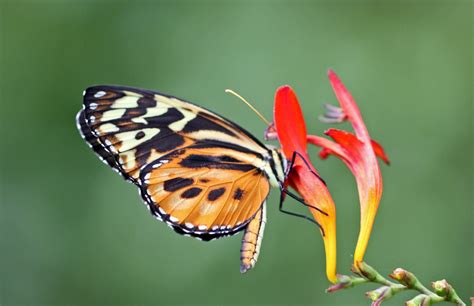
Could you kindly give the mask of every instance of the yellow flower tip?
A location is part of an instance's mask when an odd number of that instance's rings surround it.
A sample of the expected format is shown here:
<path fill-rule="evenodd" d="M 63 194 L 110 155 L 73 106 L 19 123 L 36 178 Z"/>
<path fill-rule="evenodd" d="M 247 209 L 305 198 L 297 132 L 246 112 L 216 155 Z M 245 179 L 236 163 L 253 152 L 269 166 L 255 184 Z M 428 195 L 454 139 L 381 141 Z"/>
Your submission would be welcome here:
<path fill-rule="evenodd" d="M 351 269 L 353 273 L 360 275 L 363 275 L 362 271 L 363 269 L 361 267 L 362 261 L 358 260 L 355 260 L 353 264 L 352 269 Z"/>
<path fill-rule="evenodd" d="M 331 282 L 333 284 L 339 283 L 338 282 L 338 280 L 336 276 L 334 275 L 336 274 L 329 271 L 327 271 L 327 277 L 330 283 Z"/>
<path fill-rule="evenodd" d="M 337 254 L 336 233 L 335 210 L 334 212 L 334 217 L 327 217 L 326 221 L 323 225 L 325 232 L 323 238 L 324 245 L 326 257 L 326 274 L 329 281 L 334 284 L 338 282 L 336 269 L 337 267 Z"/>
<path fill-rule="evenodd" d="M 361 211 L 362 215 L 361 219 L 361 223 L 359 235 L 354 255 L 354 265 L 358 262 L 362 262 L 369 242 L 375 218 L 377 211 L 378 205 L 380 198 L 375 197 L 373 190 L 369 190 L 371 191 L 365 205 L 361 206 L 364 207 Z"/>

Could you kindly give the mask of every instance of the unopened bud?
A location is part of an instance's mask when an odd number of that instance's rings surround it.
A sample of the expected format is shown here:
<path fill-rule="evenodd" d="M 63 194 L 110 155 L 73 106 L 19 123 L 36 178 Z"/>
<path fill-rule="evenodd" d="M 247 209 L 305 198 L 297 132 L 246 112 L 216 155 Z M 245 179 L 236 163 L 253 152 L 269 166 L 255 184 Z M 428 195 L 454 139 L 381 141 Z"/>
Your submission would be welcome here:
<path fill-rule="evenodd" d="M 424 294 L 420 294 L 405 303 L 406 306 L 428 306 L 431 304 L 431 300 L 430 297 Z"/>
<path fill-rule="evenodd" d="M 344 275 L 337 274 L 337 283 L 326 289 L 326 292 L 329 293 L 343 289 L 352 287 L 354 285 L 351 277 Z"/>
<path fill-rule="evenodd" d="M 392 274 L 389 274 L 389 277 L 395 280 L 396 280 L 403 285 L 407 286 L 409 288 L 413 288 L 418 281 L 417 279 L 412 273 L 401 268 L 398 268 L 394 270 Z"/>
<path fill-rule="evenodd" d="M 376 306 L 380 305 L 383 301 L 388 299 L 392 297 L 392 292 L 391 288 L 387 286 L 384 286 L 368 292 L 366 292 L 366 296 L 373 301 L 372 306 Z"/>
<path fill-rule="evenodd" d="M 432 287 L 437 295 L 442 296 L 444 297 L 449 295 L 449 294 L 452 289 L 449 283 L 445 280 L 445 279 L 434 282 L 431 283 Z"/>

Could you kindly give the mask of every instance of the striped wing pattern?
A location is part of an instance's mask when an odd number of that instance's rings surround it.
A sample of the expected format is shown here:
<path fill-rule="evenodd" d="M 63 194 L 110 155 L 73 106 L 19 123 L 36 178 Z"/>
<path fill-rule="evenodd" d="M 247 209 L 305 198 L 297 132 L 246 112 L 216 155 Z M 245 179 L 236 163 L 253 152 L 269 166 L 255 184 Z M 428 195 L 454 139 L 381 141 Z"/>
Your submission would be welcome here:
<path fill-rule="evenodd" d="M 179 233 L 196 237 L 203 240 L 209 240 L 233 234 L 245 228 L 259 211 L 269 192 L 268 178 L 262 170 L 267 149 L 249 133 L 230 121 L 205 109 L 175 97 L 152 91 L 120 86 L 94 86 L 85 90 L 83 109 L 78 113 L 77 124 L 82 136 L 95 152 L 102 160 L 125 178 L 138 186 L 143 199 L 152 213 Z"/>
<path fill-rule="evenodd" d="M 84 102 L 83 109 L 78 116 L 79 128 L 87 141 L 92 145 L 93 149 L 98 148 L 95 152 L 108 162 L 112 155 L 115 160 L 112 167 L 117 170 L 127 179 L 133 181 L 138 178 L 140 168 L 153 161 L 177 149 L 198 143 L 206 143 L 210 146 L 221 143 L 235 147 L 253 154 L 265 153 L 265 149 L 262 144 L 247 132 L 231 122 L 205 109 L 171 96 L 164 95 L 151 91 L 119 86 L 95 86 L 87 89 L 84 94 Z M 94 142 L 100 145 L 100 150 Z"/>

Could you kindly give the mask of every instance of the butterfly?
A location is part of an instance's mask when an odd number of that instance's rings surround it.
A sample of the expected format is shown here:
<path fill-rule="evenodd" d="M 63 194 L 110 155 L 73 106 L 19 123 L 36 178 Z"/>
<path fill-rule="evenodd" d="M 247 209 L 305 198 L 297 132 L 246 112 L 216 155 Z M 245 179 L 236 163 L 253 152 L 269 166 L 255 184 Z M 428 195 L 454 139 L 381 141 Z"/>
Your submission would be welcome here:
<path fill-rule="evenodd" d="M 204 108 L 179 98 L 154 91 L 122 86 L 103 85 L 90 87 L 85 90 L 83 96 L 83 107 L 77 115 L 76 121 L 79 133 L 100 159 L 128 181 L 136 185 L 143 200 L 152 215 L 180 234 L 206 241 L 231 235 L 244 231 L 241 250 L 241 273 L 245 272 L 254 266 L 258 258 L 266 220 L 266 200 L 272 186 L 281 190 L 280 211 L 300 216 L 282 209 L 284 195 L 288 194 L 305 205 L 310 206 L 286 189 L 285 181 L 297 156 L 296 151 L 291 161 L 287 160 L 279 149 L 267 147 L 247 131 L 231 121 Z"/>

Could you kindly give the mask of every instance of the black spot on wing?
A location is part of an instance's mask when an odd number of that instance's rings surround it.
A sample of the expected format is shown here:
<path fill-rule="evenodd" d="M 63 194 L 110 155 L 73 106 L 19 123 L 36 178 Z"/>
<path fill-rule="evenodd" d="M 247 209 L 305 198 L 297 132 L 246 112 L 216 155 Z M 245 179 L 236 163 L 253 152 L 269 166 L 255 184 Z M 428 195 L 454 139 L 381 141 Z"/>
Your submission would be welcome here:
<path fill-rule="evenodd" d="M 172 192 L 183 188 L 192 185 L 194 182 L 194 180 L 189 178 L 181 178 L 180 177 L 176 178 L 170 179 L 164 182 L 164 190 L 167 191 Z"/>
<path fill-rule="evenodd" d="M 191 154 L 182 160 L 179 164 L 184 167 L 191 168 L 201 168 L 203 167 L 219 169 L 225 169 L 236 170 L 246 172 L 255 169 L 253 165 L 241 163 L 230 163 L 222 160 L 222 156 L 201 155 L 195 154 Z"/>
<path fill-rule="evenodd" d="M 237 188 L 234 193 L 233 198 L 236 200 L 241 200 L 243 196 L 245 191 L 240 188 Z"/>
<path fill-rule="evenodd" d="M 187 199 L 193 198 L 199 195 L 202 191 L 202 189 L 197 187 L 193 187 L 193 188 L 188 189 L 181 194 L 181 197 Z"/>
<path fill-rule="evenodd" d="M 157 106 L 157 102 L 155 99 L 148 97 L 143 97 L 139 99 L 138 99 L 137 103 L 140 108 L 151 108 Z"/>
<path fill-rule="evenodd" d="M 145 138 L 145 133 L 142 131 L 138 131 L 140 132 L 136 133 L 135 138 L 137 140 L 139 140 L 143 138 L 144 136 Z"/>
<path fill-rule="evenodd" d="M 226 189 L 225 187 L 220 187 L 222 188 L 215 189 L 210 191 L 208 195 L 208 200 L 213 201 L 217 200 L 218 199 L 224 194 Z"/>

